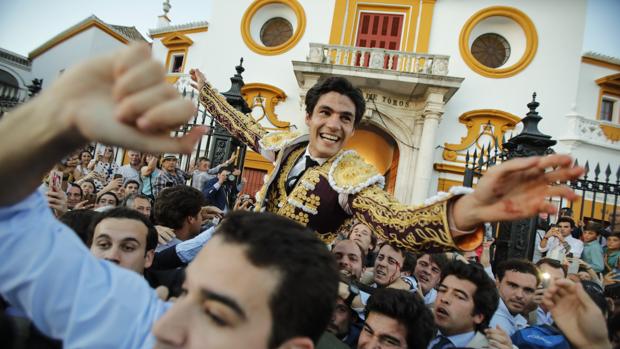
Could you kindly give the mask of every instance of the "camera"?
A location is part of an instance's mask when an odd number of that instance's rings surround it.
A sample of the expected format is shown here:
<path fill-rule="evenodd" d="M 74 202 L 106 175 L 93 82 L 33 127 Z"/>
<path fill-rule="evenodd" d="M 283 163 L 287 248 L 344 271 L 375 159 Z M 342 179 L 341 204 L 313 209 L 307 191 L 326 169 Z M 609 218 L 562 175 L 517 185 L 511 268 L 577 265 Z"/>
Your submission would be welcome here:
<path fill-rule="evenodd" d="M 232 174 L 229 174 L 226 179 L 226 182 L 233 183 L 237 182 L 236 181 L 236 176 Z"/>

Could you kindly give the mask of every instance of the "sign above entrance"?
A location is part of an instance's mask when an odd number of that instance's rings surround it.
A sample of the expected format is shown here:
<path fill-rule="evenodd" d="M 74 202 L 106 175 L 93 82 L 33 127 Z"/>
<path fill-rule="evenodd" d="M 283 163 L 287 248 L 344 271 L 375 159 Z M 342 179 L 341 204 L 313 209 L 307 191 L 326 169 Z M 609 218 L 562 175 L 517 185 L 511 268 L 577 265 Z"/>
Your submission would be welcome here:
<path fill-rule="evenodd" d="M 372 105 L 373 100 L 376 103 L 386 104 L 390 106 L 399 108 L 408 109 L 412 108 L 416 105 L 413 101 L 402 99 L 391 97 L 393 96 L 388 96 L 377 93 L 371 92 L 364 92 L 364 97 L 368 105 Z"/>

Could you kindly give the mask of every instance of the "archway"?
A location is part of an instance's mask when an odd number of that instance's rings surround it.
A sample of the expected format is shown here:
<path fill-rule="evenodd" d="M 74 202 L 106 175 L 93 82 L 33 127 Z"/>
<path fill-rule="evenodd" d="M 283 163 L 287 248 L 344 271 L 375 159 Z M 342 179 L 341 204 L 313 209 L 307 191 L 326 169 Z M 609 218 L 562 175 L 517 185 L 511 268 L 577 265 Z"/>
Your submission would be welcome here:
<path fill-rule="evenodd" d="M 374 125 L 368 124 L 361 124 L 345 146 L 346 149 L 354 149 L 369 163 L 373 165 L 381 174 L 385 176 L 386 182 L 385 190 L 393 194 L 396 181 L 399 157 L 399 150 L 396 141 L 387 133 Z"/>

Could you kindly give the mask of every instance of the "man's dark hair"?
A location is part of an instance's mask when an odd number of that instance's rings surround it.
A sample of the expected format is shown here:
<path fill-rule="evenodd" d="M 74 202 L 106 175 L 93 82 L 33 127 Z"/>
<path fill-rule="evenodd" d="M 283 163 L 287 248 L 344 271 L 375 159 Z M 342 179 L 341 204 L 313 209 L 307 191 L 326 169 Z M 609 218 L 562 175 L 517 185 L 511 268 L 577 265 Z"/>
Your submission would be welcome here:
<path fill-rule="evenodd" d="M 598 235 L 600 235 L 603 230 L 603 225 L 599 223 L 594 221 L 589 221 L 583 229 L 583 231 L 591 231 L 597 234 Z"/>
<path fill-rule="evenodd" d="M 407 251 L 405 248 L 402 248 L 388 241 L 384 241 L 384 242 L 380 244 L 378 251 L 380 251 L 384 246 L 388 246 L 392 248 L 392 249 L 396 251 L 403 257 L 403 262 L 406 257 Z M 401 267 L 402 269 L 402 266 L 398 266 Z"/>
<path fill-rule="evenodd" d="M 390 288 L 382 288 L 375 291 L 368 301 L 366 308 L 366 320 L 371 313 L 375 312 L 398 321 L 403 326 L 406 328 L 406 348 L 427 348 L 429 343 L 436 333 L 436 329 L 431 311 L 425 305 L 421 299 L 408 291 Z"/>
<path fill-rule="evenodd" d="M 321 96 L 330 92 L 336 92 L 350 98 L 355 106 L 355 113 L 354 126 L 357 126 L 360 122 L 365 111 L 365 101 L 361 90 L 353 86 L 347 79 L 340 77 L 330 77 L 316 84 L 311 88 L 308 91 L 305 98 L 306 112 L 311 116 L 318 101 Z"/>
<path fill-rule="evenodd" d="M 84 244 L 88 246 L 88 234 L 90 225 L 94 218 L 100 214 L 100 213 L 92 210 L 82 209 L 75 210 L 69 211 L 63 214 L 59 219 L 59 220 L 73 230 L 83 242 Z"/>
<path fill-rule="evenodd" d="M 566 277 L 568 272 L 567 267 L 560 262 L 560 261 L 550 258 L 542 258 L 536 262 L 536 266 L 539 267 L 545 264 L 555 269 L 560 269 L 563 271 L 564 277 Z"/>
<path fill-rule="evenodd" d="M 68 183 L 67 191 L 66 192 L 68 193 L 70 188 L 73 187 L 79 189 L 80 195 L 82 198 L 84 195 L 82 188 L 77 184 L 73 182 L 69 182 L 71 183 Z"/>
<path fill-rule="evenodd" d="M 280 275 L 279 283 L 268 301 L 272 317 L 272 325 L 269 348 L 276 348 L 288 339 L 299 336 L 310 337 L 316 345 L 331 318 L 336 302 L 339 278 L 339 274 L 335 259 L 313 232 L 293 221 L 275 214 L 235 211 L 224 219 L 213 236 L 220 236 L 224 242 L 246 246 L 245 254 L 252 265 L 261 268 L 277 270 Z"/>
<path fill-rule="evenodd" d="M 97 197 L 96 202 L 98 204 L 103 196 L 106 195 L 110 195 L 114 197 L 115 199 L 116 205 L 120 204 L 119 203 L 119 199 L 117 195 L 113 192 L 112 191 L 108 191 L 101 194 Z"/>
<path fill-rule="evenodd" d="M 540 276 L 537 267 L 531 262 L 527 260 L 521 259 L 509 259 L 499 263 L 494 271 L 497 278 L 500 282 L 504 277 L 506 272 L 510 271 L 534 275 L 536 279 L 536 285 L 540 284 Z"/>
<path fill-rule="evenodd" d="M 494 282 L 488 275 L 483 268 L 476 265 L 466 264 L 461 261 L 454 261 L 447 264 L 442 271 L 442 277 L 439 284 L 441 284 L 447 276 L 452 275 L 461 280 L 467 280 L 476 285 L 476 290 L 473 296 L 474 308 L 472 316 L 478 314 L 483 315 L 483 320 L 480 324 L 476 325 L 476 330 L 481 331 L 489 327 L 490 321 L 498 307 L 499 295 Z"/>
<path fill-rule="evenodd" d="M 567 216 L 562 216 L 557 220 L 556 225 L 557 225 L 562 222 L 567 222 L 569 223 L 571 228 L 573 228 L 575 227 L 575 223 L 573 219 Z"/>
<path fill-rule="evenodd" d="M 607 317 L 609 309 L 608 308 L 608 304 L 603 289 L 600 285 L 593 281 L 587 280 L 582 280 L 581 283 L 585 292 L 589 295 L 592 300 L 599 308 L 605 317 Z"/>
<path fill-rule="evenodd" d="M 222 166 L 218 168 L 218 172 L 217 173 L 218 175 L 222 173 L 223 171 L 227 171 L 232 172 L 230 167 L 226 166 Z"/>
<path fill-rule="evenodd" d="M 569 216 L 569 217 L 573 215 L 573 210 L 569 207 L 564 207 L 560 209 L 559 212 L 561 216 Z"/>
<path fill-rule="evenodd" d="M 138 187 L 138 188 L 140 187 L 140 183 L 137 181 L 132 179 L 127 181 L 126 181 L 124 185 L 123 186 L 124 188 L 128 188 L 126 187 L 131 183 L 135 183 Z"/>
<path fill-rule="evenodd" d="M 89 227 L 87 245 L 91 246 L 93 242 L 94 232 L 97 225 L 106 218 L 129 219 L 136 220 L 142 222 L 147 228 L 146 245 L 145 252 L 156 249 L 158 242 L 158 234 L 154 225 L 142 214 L 134 210 L 122 207 L 116 207 L 100 214 L 94 217 Z"/>
<path fill-rule="evenodd" d="M 182 185 L 167 188 L 160 192 L 155 202 L 154 213 L 154 218 L 156 223 L 173 229 L 180 229 L 183 225 L 184 220 L 190 216 L 196 216 L 200 211 L 204 201 L 203 194 L 198 190 L 190 186 Z"/>
<path fill-rule="evenodd" d="M 434 263 L 439 267 L 441 271 L 441 275 L 443 276 L 443 272 L 449 263 L 449 262 L 448 258 L 445 253 L 431 253 L 429 254 L 428 254 L 432 263 Z M 419 257 L 421 257 L 425 254 L 423 254 Z"/>
<path fill-rule="evenodd" d="M 198 162 L 205 161 L 210 162 L 210 160 L 206 157 L 202 156 L 198 158 Z"/>
<path fill-rule="evenodd" d="M 410 252 L 406 252 L 405 257 L 402 268 L 401 267 L 401 272 L 407 272 L 411 274 L 415 273 L 414 272 L 417 259 L 416 255 Z"/>

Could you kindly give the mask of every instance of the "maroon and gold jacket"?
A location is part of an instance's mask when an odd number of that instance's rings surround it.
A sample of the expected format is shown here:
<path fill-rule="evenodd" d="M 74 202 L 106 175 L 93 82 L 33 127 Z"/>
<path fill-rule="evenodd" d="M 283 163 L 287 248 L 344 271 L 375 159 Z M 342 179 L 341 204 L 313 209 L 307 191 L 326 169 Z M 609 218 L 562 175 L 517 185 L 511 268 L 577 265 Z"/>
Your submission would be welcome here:
<path fill-rule="evenodd" d="M 380 238 L 412 251 L 440 251 L 454 249 L 470 250 L 476 248 L 482 240 L 482 228 L 456 241 L 450 232 L 447 215 L 449 201 L 455 195 L 444 193 L 431 200 L 427 200 L 423 206 L 414 206 L 401 204 L 383 189 L 384 179 L 377 171 L 353 150 L 341 150 L 321 165 L 308 169 L 288 195 L 285 189 L 285 183 L 291 170 L 297 161 L 304 153 L 308 143 L 308 136 L 297 132 L 284 131 L 268 132 L 251 117 L 239 112 L 227 103 L 223 97 L 207 84 L 201 91 L 200 99 L 212 116 L 235 137 L 274 163 L 274 169 L 257 195 L 256 209 L 276 213 L 290 218 L 316 231 L 319 237 L 327 243 L 332 242 L 342 228 L 348 226 L 353 219 L 369 225 Z"/>

